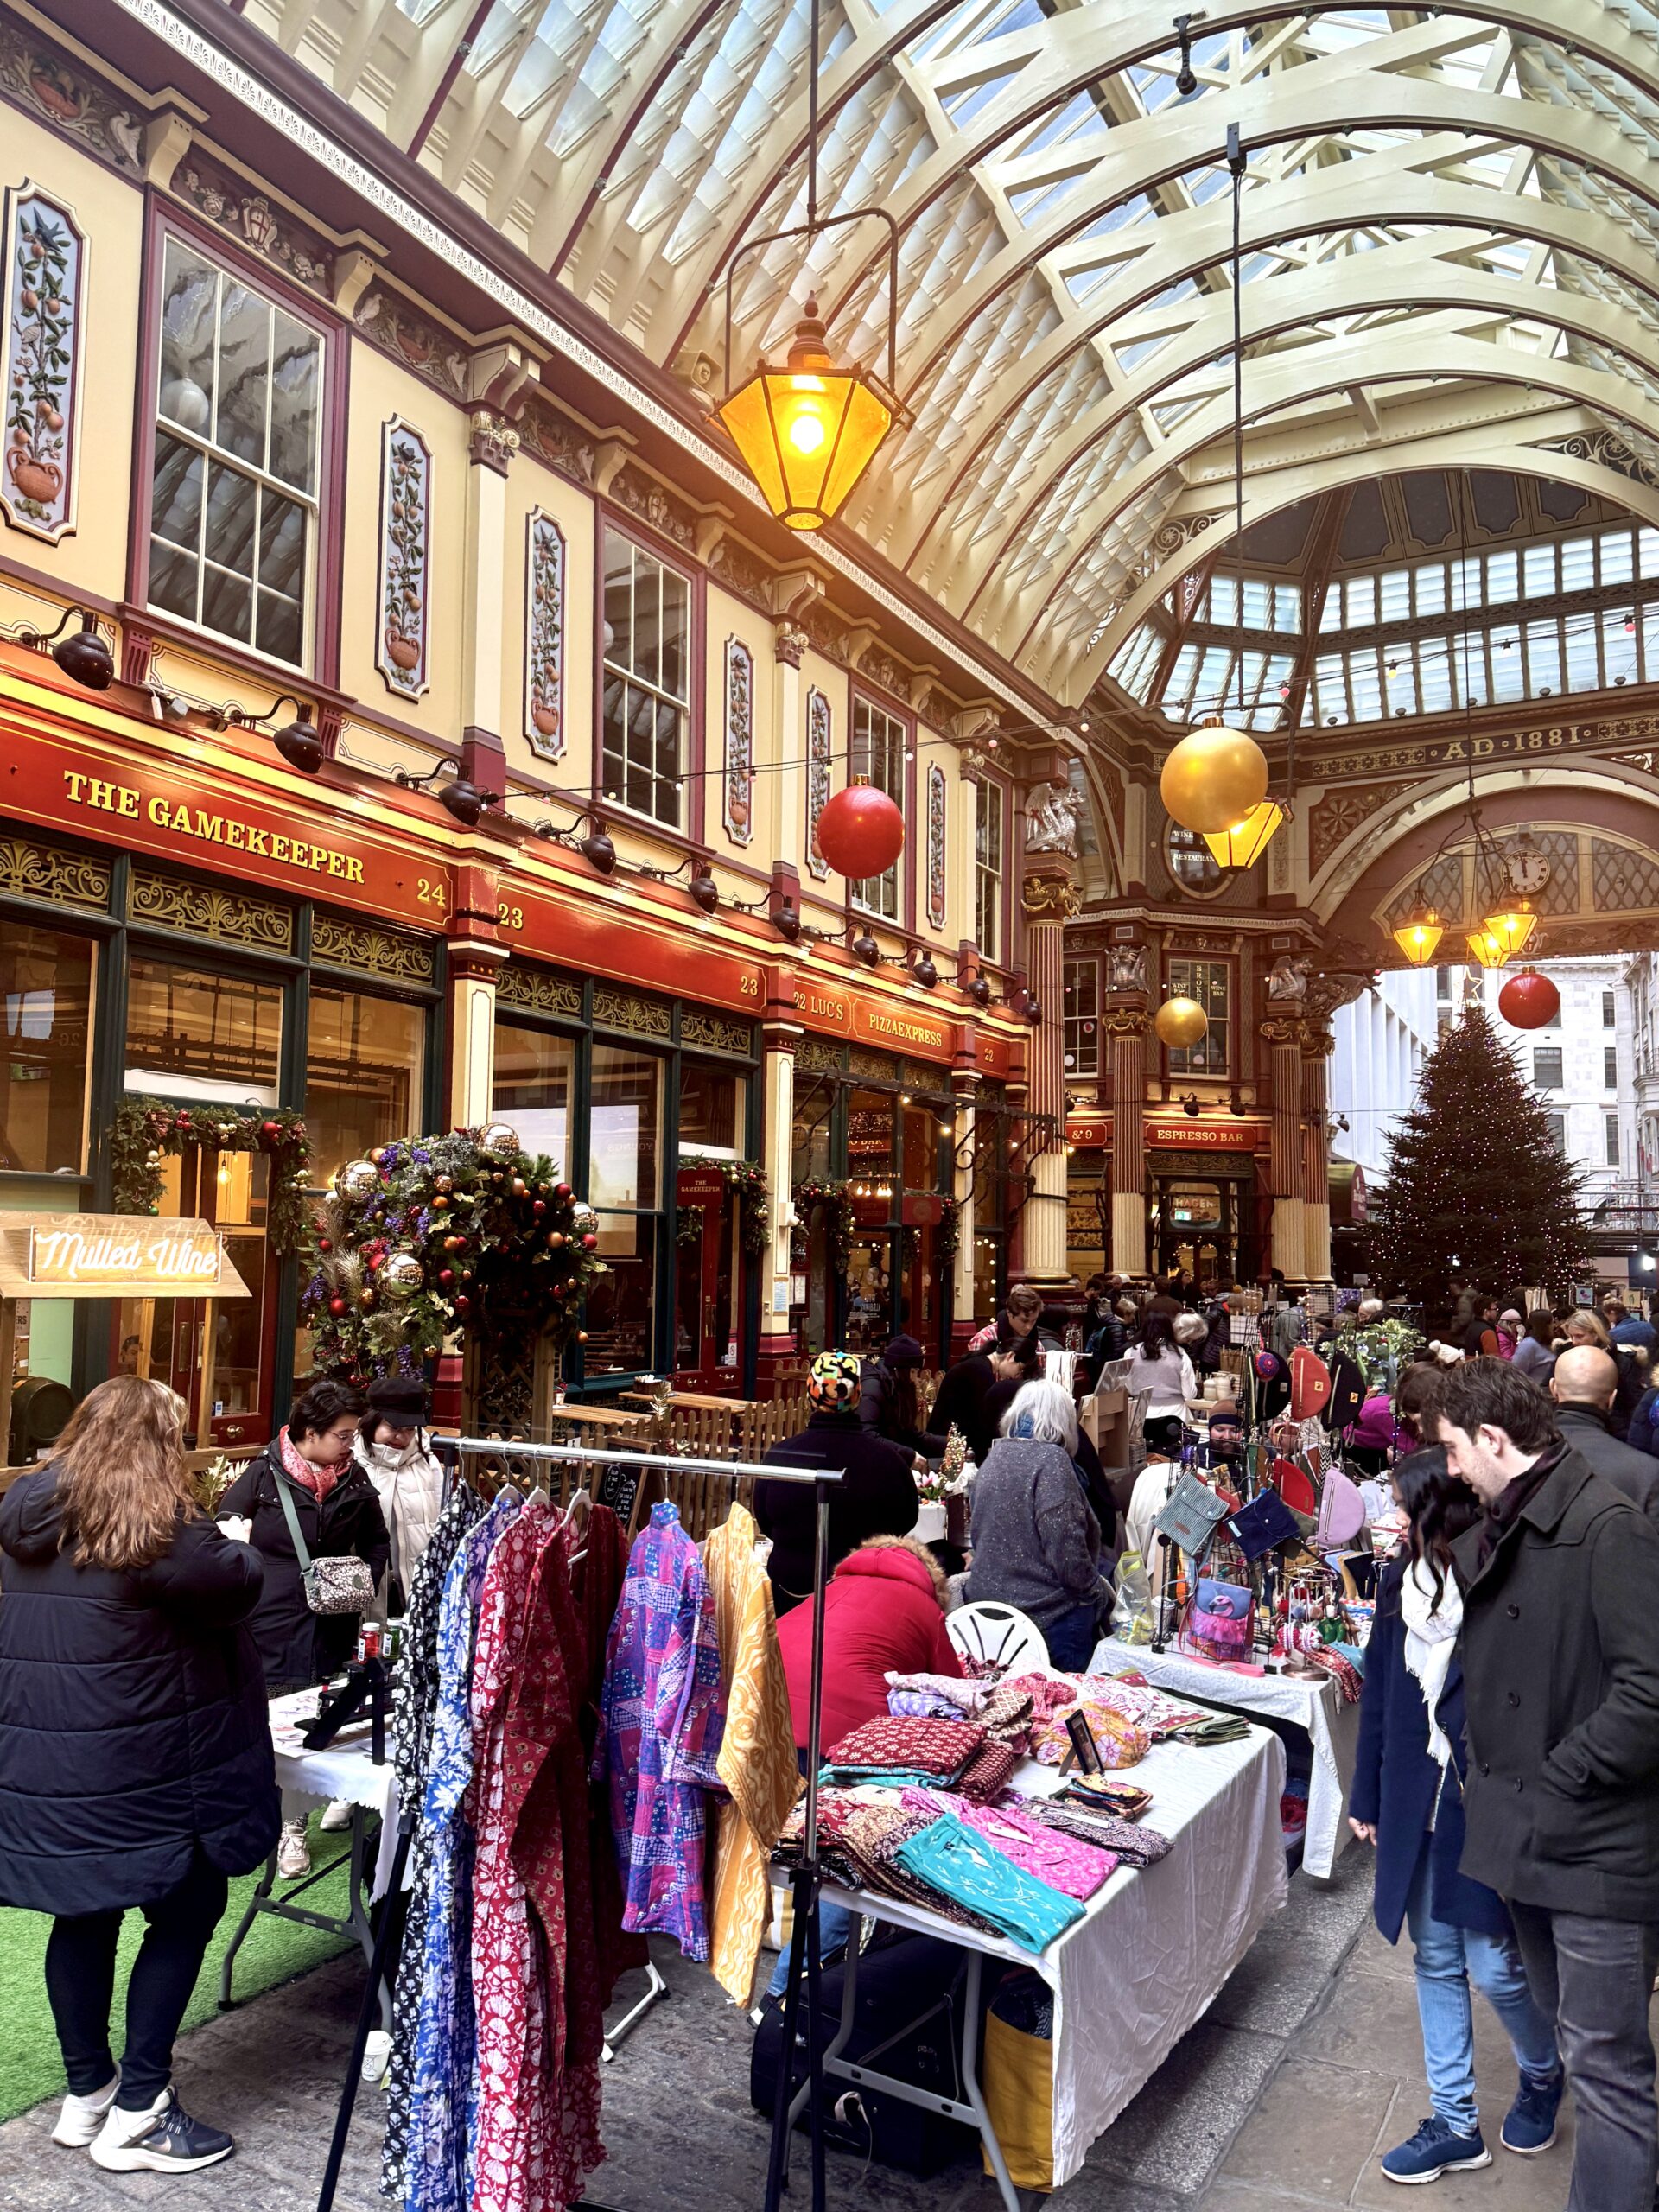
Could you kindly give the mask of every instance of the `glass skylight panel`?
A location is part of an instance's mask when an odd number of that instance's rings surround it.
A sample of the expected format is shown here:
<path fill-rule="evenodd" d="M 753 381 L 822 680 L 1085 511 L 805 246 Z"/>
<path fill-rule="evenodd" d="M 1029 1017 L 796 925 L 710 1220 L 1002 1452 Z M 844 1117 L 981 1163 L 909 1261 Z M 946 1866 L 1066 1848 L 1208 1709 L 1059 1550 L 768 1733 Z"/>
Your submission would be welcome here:
<path fill-rule="evenodd" d="M 1558 694 L 1561 688 L 1561 641 L 1560 623 L 1554 621 L 1535 621 L 1526 624 L 1525 645 L 1529 688 L 1532 696 L 1547 691 Z"/>

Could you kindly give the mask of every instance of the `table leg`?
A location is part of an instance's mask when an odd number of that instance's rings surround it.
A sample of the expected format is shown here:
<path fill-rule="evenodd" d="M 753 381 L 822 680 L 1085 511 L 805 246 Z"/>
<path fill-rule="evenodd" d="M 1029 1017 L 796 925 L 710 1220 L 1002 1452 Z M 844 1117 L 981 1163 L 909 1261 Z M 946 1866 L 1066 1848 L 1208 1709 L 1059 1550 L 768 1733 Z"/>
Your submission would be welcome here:
<path fill-rule="evenodd" d="M 1007 2212 L 1021 2212 L 1019 2195 L 1010 2179 L 1004 2156 L 977 2081 L 977 2037 L 982 1958 L 978 1951 L 969 1951 L 964 1995 L 964 2018 L 962 2044 L 962 2071 L 965 2094 L 977 2118 L 982 2139 Z"/>
<path fill-rule="evenodd" d="M 219 1984 L 219 2005 L 222 2011 L 232 2007 L 232 1977 L 235 1957 L 273 1888 L 276 1874 L 277 1856 L 274 1848 L 268 1859 L 263 1873 L 240 1920 L 222 1961 Z"/>

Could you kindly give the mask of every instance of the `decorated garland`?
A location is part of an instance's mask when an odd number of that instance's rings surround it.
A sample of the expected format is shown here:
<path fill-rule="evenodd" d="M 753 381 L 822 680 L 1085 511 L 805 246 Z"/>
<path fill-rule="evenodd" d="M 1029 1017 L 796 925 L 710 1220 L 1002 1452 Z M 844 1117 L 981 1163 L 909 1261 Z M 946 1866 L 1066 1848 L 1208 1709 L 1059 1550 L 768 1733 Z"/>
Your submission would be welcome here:
<path fill-rule="evenodd" d="M 276 1109 L 262 1116 L 231 1107 L 175 1106 L 151 1096 L 125 1096 L 116 1108 L 111 1133 L 114 1210 L 124 1214 L 157 1214 L 164 1185 L 162 1164 L 165 1156 L 180 1154 L 188 1143 L 229 1153 L 266 1153 L 270 1163 L 267 1211 L 267 1240 L 276 1255 L 283 1259 L 304 1249 L 310 1225 L 306 1199 L 310 1147 L 304 1118 L 290 1110 Z"/>
<path fill-rule="evenodd" d="M 936 1250 L 940 1262 L 948 1265 L 954 1258 L 960 1246 L 962 1203 L 953 1196 L 947 1196 L 941 1198 L 941 1211 L 936 1239 Z"/>
<path fill-rule="evenodd" d="M 741 1234 L 743 1249 L 753 1257 L 766 1254 L 770 1242 L 768 1180 L 764 1167 L 750 1162 L 682 1156 L 681 1169 L 715 1168 L 720 1172 L 728 1190 L 737 1195 L 740 1202 Z M 683 1217 L 677 1240 L 683 1243 L 696 1240 L 686 1235 Z M 700 1212 L 701 1209 L 681 1209 L 682 1217 L 686 1211 Z"/>
<path fill-rule="evenodd" d="M 831 1261 L 837 1272 L 844 1269 L 850 1256 L 855 1225 L 855 1216 L 850 1181 L 808 1179 L 796 1185 L 791 1195 L 804 1225 L 814 1208 L 822 1205 L 824 1209 Z"/>
<path fill-rule="evenodd" d="M 579 1200 L 547 1158 L 524 1153 L 514 1131 L 500 1123 L 395 1142 L 341 1168 L 317 1228 L 317 1269 L 301 1296 L 302 1315 L 314 1332 L 316 1365 L 360 1378 L 394 1370 L 410 1372 L 441 1352 L 446 1339 L 463 1327 L 487 1332 L 496 1317 L 550 1325 L 556 1344 L 585 1340 L 577 1323 L 587 1283 L 604 1268 L 597 1255 L 597 1215 Z"/>

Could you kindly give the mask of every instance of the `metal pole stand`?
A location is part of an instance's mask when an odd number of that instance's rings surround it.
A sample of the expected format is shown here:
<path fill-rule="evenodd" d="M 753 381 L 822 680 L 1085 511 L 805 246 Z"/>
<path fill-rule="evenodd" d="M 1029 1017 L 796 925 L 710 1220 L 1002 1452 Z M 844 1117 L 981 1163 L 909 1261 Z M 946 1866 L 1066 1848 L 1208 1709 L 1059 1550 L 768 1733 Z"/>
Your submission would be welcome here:
<path fill-rule="evenodd" d="M 645 1966 L 648 1985 L 644 1994 L 606 2036 L 601 2054 L 602 2062 L 607 2063 L 613 2062 L 618 2049 L 652 2006 L 658 2000 L 667 1999 L 671 1992 L 653 1960 L 648 1960 Z"/>

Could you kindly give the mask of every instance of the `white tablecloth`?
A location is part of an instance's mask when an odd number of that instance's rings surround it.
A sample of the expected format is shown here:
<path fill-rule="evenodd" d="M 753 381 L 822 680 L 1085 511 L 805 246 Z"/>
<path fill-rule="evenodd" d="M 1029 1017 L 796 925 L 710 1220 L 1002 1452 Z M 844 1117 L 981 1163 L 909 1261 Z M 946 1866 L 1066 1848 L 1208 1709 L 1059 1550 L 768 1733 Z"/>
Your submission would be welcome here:
<path fill-rule="evenodd" d="M 270 1700 L 270 1717 L 278 1785 L 284 1791 L 327 1801 L 341 1800 L 378 1814 L 381 1823 L 377 1860 L 370 1894 L 372 1901 L 383 1895 L 389 1883 L 396 1844 L 398 1802 L 394 1768 L 389 1757 L 379 1767 L 372 1764 L 369 1722 L 346 1731 L 325 1750 L 307 1751 L 300 1740 L 315 1719 L 320 1694 L 313 1688 Z"/>
<path fill-rule="evenodd" d="M 1053 2036 L 1053 2179 L 1057 2188 L 1078 2172 L 1090 2145 L 1128 2104 L 1208 2006 L 1269 1916 L 1284 1904 L 1287 1884 L 1278 1808 L 1285 1772 L 1282 1745 L 1271 1732 L 1253 1727 L 1245 1740 L 1204 1748 L 1161 1744 L 1126 1776 L 1154 1793 L 1145 1823 L 1170 1837 L 1173 1848 L 1163 1860 L 1141 1872 L 1123 1866 L 1086 1905 L 1084 1916 L 1038 1958 L 1009 1942 L 969 1931 L 924 1909 L 826 1885 L 824 1895 L 855 1910 L 1035 1969 L 1057 1993 Z M 1031 1796 L 1059 1787 L 1058 1770 L 1027 1761 L 1016 1773 L 1016 1786 Z"/>
<path fill-rule="evenodd" d="M 1311 1738 L 1314 1754 L 1309 1787 L 1308 1815 L 1302 1863 L 1305 1872 L 1326 1879 L 1351 1839 L 1345 1817 L 1357 1760 L 1359 1706 L 1344 1702 L 1338 1685 L 1331 1676 L 1296 1677 L 1269 1672 L 1259 1677 L 1236 1675 L 1168 1649 L 1160 1654 L 1109 1637 L 1097 1645 L 1090 1671 L 1104 1674 L 1137 1669 L 1157 1688 L 1252 1716 L 1268 1714 L 1304 1728 Z"/>

